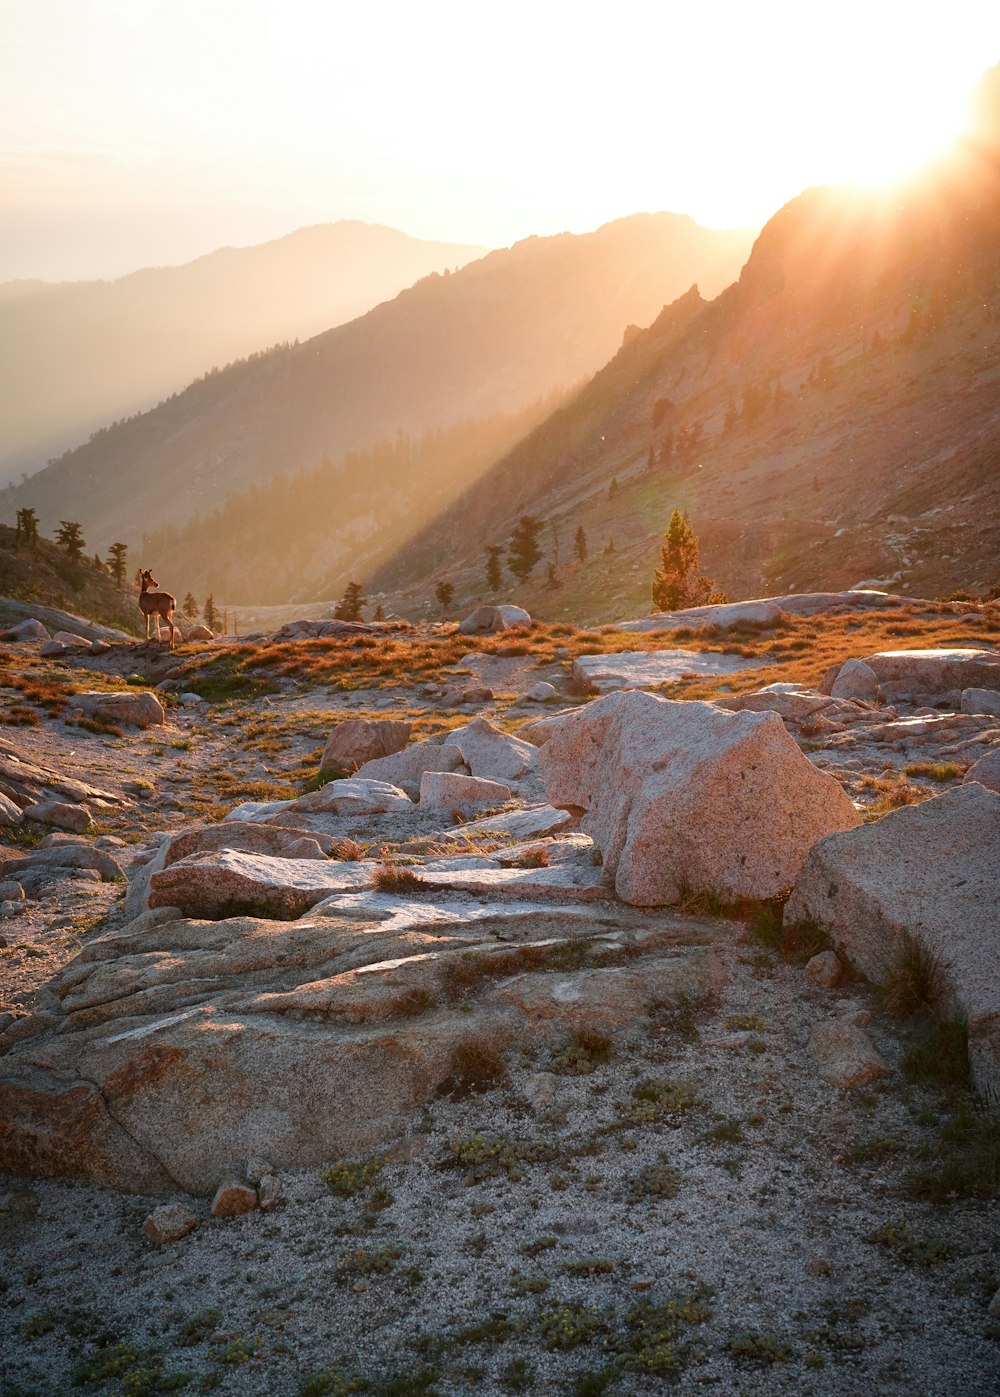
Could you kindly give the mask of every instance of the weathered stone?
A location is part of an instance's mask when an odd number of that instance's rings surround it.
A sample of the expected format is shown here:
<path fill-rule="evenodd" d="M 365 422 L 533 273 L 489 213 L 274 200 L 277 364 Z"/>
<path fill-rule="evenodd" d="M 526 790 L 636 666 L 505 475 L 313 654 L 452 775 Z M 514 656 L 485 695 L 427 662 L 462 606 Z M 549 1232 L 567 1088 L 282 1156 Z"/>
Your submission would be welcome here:
<path fill-rule="evenodd" d="M 994 716 L 1000 716 L 1000 689 L 968 688 L 961 692 L 960 706 L 963 713 L 980 714 L 988 714 Z"/>
<path fill-rule="evenodd" d="M 511 795 L 509 787 L 497 782 L 455 773 L 425 772 L 421 780 L 420 791 L 420 805 L 422 809 L 444 812 L 453 815 L 468 816 L 484 809 L 495 808 L 509 802 Z"/>
<path fill-rule="evenodd" d="M 179 1202 L 158 1206 L 145 1220 L 143 1229 L 147 1237 L 157 1246 L 182 1239 L 198 1226 L 198 1216 L 188 1205 Z"/>
<path fill-rule="evenodd" d="M 62 631 L 57 631 L 52 638 L 56 642 L 62 645 L 67 650 L 89 650 L 92 642 L 90 638 L 72 632 Z"/>
<path fill-rule="evenodd" d="M 90 813 L 85 806 L 54 801 L 48 801 L 25 807 L 23 814 L 25 819 L 75 833 L 82 833 L 90 827 L 91 821 Z"/>
<path fill-rule="evenodd" d="M 39 655 L 44 658 L 55 658 L 61 656 L 66 653 L 67 649 L 63 644 L 53 638 L 53 639 L 44 640 L 39 647 Z"/>
<path fill-rule="evenodd" d="M 616 628 L 626 632 L 645 633 L 677 628 L 695 628 L 710 625 L 725 629 L 740 624 L 774 625 L 785 614 L 779 599 L 758 599 L 729 603 L 708 605 L 665 612 L 655 612 L 643 618 L 617 622 Z"/>
<path fill-rule="evenodd" d="M 1000 746 L 988 752 L 970 767 L 963 779 L 963 783 L 977 783 L 993 791 L 1000 793 Z"/>
<path fill-rule="evenodd" d="M 521 627 L 528 627 L 532 624 L 530 614 L 521 608 L 513 605 L 484 605 L 479 607 L 462 621 L 457 630 L 462 634 L 493 633 Z"/>
<path fill-rule="evenodd" d="M 0 792 L 0 826 L 13 827 L 19 826 L 23 819 L 23 813 L 21 807 Z"/>
<path fill-rule="evenodd" d="M 555 686 L 545 681 L 540 681 L 531 687 L 527 692 L 526 697 L 535 702 L 547 702 L 558 701 L 560 696 Z"/>
<path fill-rule="evenodd" d="M 526 741 L 537 747 L 543 746 L 564 718 L 577 711 L 576 707 L 565 709 L 551 715 L 522 724 L 516 732 L 519 739 Z"/>
<path fill-rule="evenodd" d="M 186 639 L 193 642 L 202 642 L 214 640 L 214 632 L 207 626 L 203 624 L 196 624 L 188 629 Z"/>
<path fill-rule="evenodd" d="M 39 848 L 22 855 L 0 861 L 0 876 L 17 878 L 20 882 L 23 876 L 36 876 L 43 873 L 58 874 L 61 869 L 93 869 L 99 874 L 101 881 L 109 882 L 124 881 L 124 873 L 122 867 L 114 857 L 90 842 L 75 841 L 56 844 L 46 848 Z"/>
<path fill-rule="evenodd" d="M 328 739 L 320 761 L 320 775 L 325 776 L 335 773 L 355 771 L 367 762 L 398 753 L 407 746 L 412 728 L 412 722 L 388 719 L 370 720 L 356 718 L 342 721 L 335 726 Z"/>
<path fill-rule="evenodd" d="M 248 1183 L 235 1177 L 230 1176 L 221 1181 L 215 1193 L 211 1206 L 211 1213 L 215 1218 L 226 1219 L 246 1214 L 259 1208 L 257 1191 Z"/>
<path fill-rule="evenodd" d="M 413 813 L 414 805 L 404 791 L 390 783 L 357 777 L 331 781 L 319 789 L 289 803 L 285 808 L 289 813 L 328 813 L 340 815 L 363 815 L 390 812 Z"/>
<path fill-rule="evenodd" d="M 541 768 L 551 803 L 587 810 L 581 825 L 601 850 L 605 870 L 622 900 L 639 905 L 670 904 L 690 892 L 711 891 L 727 900 L 774 897 L 791 885 L 809 848 L 825 834 L 860 823 L 860 816 L 836 780 L 814 769 L 774 713 L 729 713 L 712 704 L 670 701 L 635 692 L 611 695 L 567 718 L 539 752 Z"/>
<path fill-rule="evenodd" d="M 460 685 L 446 688 L 441 694 L 439 700 L 440 706 L 445 709 L 454 708 L 467 705 L 481 705 L 492 702 L 495 697 L 493 689 L 483 685 Z"/>
<path fill-rule="evenodd" d="M 283 1197 L 283 1189 L 279 1178 L 273 1174 L 265 1174 L 260 1178 L 257 1188 L 258 1204 L 261 1211 L 271 1211 L 279 1205 Z"/>
<path fill-rule="evenodd" d="M 873 669 L 861 659 L 847 659 L 840 668 L 830 687 L 830 693 L 833 697 L 873 701 L 879 697 L 880 689 L 878 677 Z"/>
<path fill-rule="evenodd" d="M 864 661 L 874 672 L 881 686 L 891 685 L 894 690 L 903 690 L 915 693 L 936 693 L 950 689 L 981 688 L 1000 691 L 1000 652 L 973 648 L 942 649 L 886 651 L 867 656 Z"/>
<path fill-rule="evenodd" d="M 997 915 L 997 881 L 1000 865 L 1000 795 L 971 782 L 923 803 L 894 810 L 878 821 L 819 841 L 805 860 L 784 916 L 790 925 L 809 918 L 826 931 L 854 968 L 878 985 L 886 985 L 899 964 L 901 955 L 915 945 L 923 952 L 936 986 L 938 1011 L 946 1016 L 960 1013 L 968 1022 L 970 1066 L 974 1083 L 987 1098 L 1000 1099 L 1000 978 L 996 971 L 1000 937 L 1000 919 Z"/>
<path fill-rule="evenodd" d="M 718 706 L 734 712 L 776 712 L 783 720 L 798 723 L 810 719 L 831 707 L 831 697 L 791 683 L 777 683 L 749 693 L 723 697 L 717 700 Z"/>
<path fill-rule="evenodd" d="M 464 766 L 464 759 L 460 750 L 448 742 L 425 741 L 413 744 L 396 754 L 366 762 L 356 773 L 357 778 L 382 781 L 395 785 L 413 798 L 417 798 L 421 779 L 425 771 L 455 771 Z"/>
<path fill-rule="evenodd" d="M 827 950 L 815 955 L 809 959 L 804 968 L 805 977 L 813 984 L 821 988 L 833 988 L 839 983 L 843 969 L 840 961 L 835 952 Z"/>
<path fill-rule="evenodd" d="M 499 815 L 483 817 L 465 825 L 459 830 L 442 831 L 438 837 L 445 840 L 465 841 L 478 836 L 493 834 L 520 840 L 542 837 L 566 828 L 574 820 L 570 812 L 547 804 L 528 807 Z"/>
<path fill-rule="evenodd" d="M 820 1075 L 833 1085 L 845 1090 L 859 1089 L 888 1074 L 888 1068 L 862 1029 L 848 1022 L 836 1020 L 817 1023 L 812 1029 L 809 1042 L 809 1052 L 817 1062 Z"/>
<path fill-rule="evenodd" d="M 107 641 L 99 638 L 91 641 L 89 648 L 89 653 L 94 656 L 99 656 L 107 653 L 112 649 L 111 644 Z"/>
<path fill-rule="evenodd" d="M 166 723 L 165 711 L 156 696 L 148 691 L 129 690 L 125 692 L 86 692 L 74 695 L 72 699 L 72 706 L 86 715 L 115 725 L 122 724 L 145 728 Z"/>
<path fill-rule="evenodd" d="M 0 880 L 0 902 L 17 902 L 25 898 L 25 894 L 22 885 L 18 882 L 12 879 Z"/>
<path fill-rule="evenodd" d="M 650 688 L 677 681 L 688 676 L 719 675 L 763 667 L 772 662 L 767 659 L 749 659 L 740 655 L 674 649 L 577 656 L 573 664 L 572 677 L 574 684 L 581 690 L 606 694 L 616 690 Z"/>
<path fill-rule="evenodd" d="M 41 622 L 33 618 L 28 618 L 6 629 L 3 633 L 3 640 L 19 642 L 25 642 L 34 640 L 45 641 L 50 638 L 49 631 Z"/>
<path fill-rule="evenodd" d="M 533 745 L 505 733 L 487 719 L 480 717 L 467 726 L 448 733 L 448 743 L 459 750 L 472 776 L 505 783 L 518 781 L 529 773 L 537 764 L 537 750 Z"/>
<path fill-rule="evenodd" d="M 366 886 L 371 876 L 371 865 L 278 857 L 224 849 L 190 855 L 149 873 L 147 903 L 150 908 L 168 906 L 180 908 L 187 916 L 214 918 L 234 914 L 233 908 L 288 919 L 299 916 L 333 893 Z"/>

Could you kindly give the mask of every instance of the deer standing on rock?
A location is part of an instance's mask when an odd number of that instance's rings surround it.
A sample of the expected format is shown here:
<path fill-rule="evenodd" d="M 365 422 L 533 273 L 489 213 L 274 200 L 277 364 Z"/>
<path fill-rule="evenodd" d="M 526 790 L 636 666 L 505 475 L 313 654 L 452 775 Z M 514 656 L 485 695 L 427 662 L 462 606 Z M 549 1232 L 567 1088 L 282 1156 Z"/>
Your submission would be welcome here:
<path fill-rule="evenodd" d="M 175 627 L 172 618 L 176 605 L 176 598 L 169 593 L 149 590 L 159 585 L 153 577 L 151 570 L 141 570 L 140 574 L 141 588 L 138 600 L 140 609 L 146 620 L 146 642 L 150 640 L 150 619 L 155 616 L 156 628 L 156 640 L 160 642 L 160 620 L 163 619 L 170 626 L 170 636 L 169 649 L 173 648 Z"/>

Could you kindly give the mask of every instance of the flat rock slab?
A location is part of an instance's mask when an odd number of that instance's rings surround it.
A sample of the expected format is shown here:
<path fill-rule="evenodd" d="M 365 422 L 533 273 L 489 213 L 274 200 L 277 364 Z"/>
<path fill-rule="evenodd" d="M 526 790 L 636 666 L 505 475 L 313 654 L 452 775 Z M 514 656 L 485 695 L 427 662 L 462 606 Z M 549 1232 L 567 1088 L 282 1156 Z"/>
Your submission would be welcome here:
<path fill-rule="evenodd" d="M 877 985 L 887 984 L 906 949 L 915 945 L 939 966 L 938 1007 L 943 1014 L 962 1014 L 968 1021 L 970 1065 L 975 1085 L 990 1099 L 1000 1100 L 1000 920 L 997 889 L 1000 882 L 1000 796 L 977 783 L 970 783 L 917 805 L 897 809 L 876 822 L 820 840 L 805 860 L 784 915 L 789 925 L 809 918 L 825 930 L 854 967 Z"/>
<path fill-rule="evenodd" d="M 720 653 L 706 653 L 683 649 L 630 652 L 603 655 L 581 655 L 574 661 L 572 675 L 574 683 L 583 690 L 604 694 L 623 689 L 653 688 L 663 684 L 676 682 L 688 676 L 715 676 L 764 667 L 772 662 L 765 659 L 749 659 L 741 655 Z"/>
<path fill-rule="evenodd" d="M 540 804 L 498 815 L 471 820 L 459 827 L 442 831 L 435 837 L 444 842 L 464 843 L 468 840 L 490 835 L 518 840 L 544 837 L 565 829 L 573 823 L 573 816 L 569 811 L 546 804 Z"/>
<path fill-rule="evenodd" d="M 684 946 L 688 923 L 648 926 L 610 910 L 517 902 L 499 911 L 454 894 L 435 907 L 367 891 L 329 900 L 324 912 L 290 924 L 244 916 L 213 923 L 150 913 L 121 930 L 97 937 L 57 976 L 45 992 L 46 1009 L 22 1020 L 18 1035 L 0 1037 L 0 1170 L 80 1177 L 145 1194 L 173 1194 L 179 1188 L 211 1198 L 230 1162 L 264 1157 L 277 1169 L 302 1168 L 384 1146 L 404 1132 L 413 1113 L 452 1077 L 469 1052 L 516 1052 L 524 1042 L 565 1043 L 576 1028 L 595 1022 L 621 1028 L 660 1004 L 672 1005 L 722 983 L 723 967 L 705 934 Z"/>
<path fill-rule="evenodd" d="M 176 907 L 189 916 L 216 918 L 235 915 L 238 908 L 260 916 L 297 917 L 332 893 L 369 885 L 373 865 L 287 858 L 223 849 L 217 852 L 193 854 L 151 874 L 149 881 L 148 907 Z"/>
<path fill-rule="evenodd" d="M 652 632 L 672 628 L 714 625 L 727 628 L 740 623 L 772 624 L 786 614 L 810 616 L 826 611 L 871 610 L 913 604 L 912 599 L 871 589 L 858 589 L 844 592 L 826 592 L 788 595 L 655 613 L 645 617 L 616 623 L 618 629 L 634 632 Z"/>

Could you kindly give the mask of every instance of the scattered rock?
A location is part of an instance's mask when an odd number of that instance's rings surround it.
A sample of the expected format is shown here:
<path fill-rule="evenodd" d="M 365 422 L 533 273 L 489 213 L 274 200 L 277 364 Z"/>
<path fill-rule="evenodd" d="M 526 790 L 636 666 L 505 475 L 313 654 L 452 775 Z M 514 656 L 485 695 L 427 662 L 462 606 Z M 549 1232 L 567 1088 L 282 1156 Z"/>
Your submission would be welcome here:
<path fill-rule="evenodd" d="M 458 627 L 459 634 L 494 633 L 520 627 L 530 627 L 532 623 L 530 614 L 521 608 L 513 605 L 484 605 L 479 607 L 462 621 Z"/>
<path fill-rule="evenodd" d="M 505 783 L 518 781 L 529 773 L 537 764 L 538 753 L 534 745 L 508 735 L 487 719 L 480 717 L 467 726 L 448 733 L 448 744 L 457 748 L 472 776 Z"/>
<path fill-rule="evenodd" d="M 420 782 L 425 771 L 454 771 L 464 767 L 464 759 L 461 750 L 448 742 L 425 741 L 416 743 L 393 755 L 366 762 L 356 773 L 357 778 L 383 781 L 398 787 L 414 799 L 418 798 Z"/>
<path fill-rule="evenodd" d="M 571 812 L 546 804 L 523 808 L 499 815 L 485 817 L 468 823 L 459 830 L 444 830 L 438 837 L 444 840 L 466 841 L 470 837 L 493 834 L 521 840 L 543 837 L 564 829 L 574 821 Z"/>
<path fill-rule="evenodd" d="M 554 1073 L 542 1071 L 533 1073 L 529 1076 L 525 1085 L 525 1095 L 530 1103 L 536 1110 L 544 1108 L 552 1104 L 557 1094 L 559 1082 L 558 1078 Z"/>
<path fill-rule="evenodd" d="M 403 790 L 387 782 L 357 777 L 331 781 L 317 790 L 288 803 L 284 808 L 292 813 L 329 813 L 341 815 L 364 815 L 390 812 L 413 813 L 413 803 Z"/>
<path fill-rule="evenodd" d="M 632 632 L 650 632 L 683 627 L 691 628 L 712 625 L 725 629 L 741 623 L 772 625 L 781 619 L 784 614 L 780 599 L 758 599 L 688 608 L 670 612 L 655 612 L 643 618 L 616 623 L 616 629 Z"/>
<path fill-rule="evenodd" d="M 94 656 L 99 656 L 107 653 L 112 649 L 111 644 L 107 641 L 99 638 L 91 641 L 89 648 L 89 653 Z"/>
<path fill-rule="evenodd" d="M 159 1206 L 144 1220 L 143 1229 L 147 1237 L 157 1246 L 182 1239 L 198 1226 L 198 1216 L 189 1206 L 181 1202 Z"/>
<path fill-rule="evenodd" d="M 149 873 L 146 903 L 151 908 L 170 906 L 181 909 L 185 915 L 212 919 L 238 915 L 241 911 L 287 919 L 297 918 L 333 893 L 366 886 L 371 879 L 371 865 L 288 858 L 223 849 L 214 853 L 196 853 Z"/>
<path fill-rule="evenodd" d="M 843 972 L 843 968 L 840 961 L 835 952 L 828 950 L 819 953 L 811 958 L 804 967 L 804 975 L 810 982 L 818 987 L 830 989 L 835 987 L 839 982 Z"/>
<path fill-rule="evenodd" d="M 836 1020 L 817 1023 L 812 1029 L 808 1047 L 810 1053 L 817 1062 L 820 1074 L 833 1085 L 845 1090 L 859 1089 L 888 1074 L 889 1070 L 862 1029 L 848 1022 Z"/>
<path fill-rule="evenodd" d="M 22 809 L 5 795 L 0 792 L 0 826 L 17 827 L 22 823 L 23 817 Z"/>
<path fill-rule="evenodd" d="M 211 1206 L 211 1212 L 214 1217 L 224 1219 L 235 1217 L 256 1210 L 259 1205 L 257 1191 L 248 1183 L 235 1177 L 231 1176 L 223 1179 L 216 1190 Z"/>
<path fill-rule="evenodd" d="M 880 652 L 865 657 L 864 662 L 875 674 L 881 687 L 889 685 L 895 690 L 925 694 L 951 689 L 982 688 L 995 691 L 1000 690 L 1000 652 L 969 648 L 950 649 L 903 650 Z"/>
<path fill-rule="evenodd" d="M 1000 846 L 1000 795 L 977 783 L 968 783 L 923 803 L 895 810 L 873 823 L 820 840 L 805 860 L 784 915 L 790 926 L 809 918 L 822 927 L 855 968 L 876 984 L 886 985 L 898 967 L 902 953 L 915 945 L 923 951 L 938 1000 L 937 1010 L 945 1016 L 960 1014 L 968 1021 L 970 1068 L 974 1084 L 989 1099 L 1000 1099 L 1000 977 L 996 974 L 998 850 Z"/>
<path fill-rule="evenodd" d="M 878 677 L 873 669 L 863 661 L 855 659 L 847 659 L 840 668 L 830 688 L 830 693 L 832 697 L 854 699 L 871 702 L 877 699 L 881 693 Z"/>
<path fill-rule="evenodd" d="M 92 642 L 90 638 L 72 632 L 62 631 L 57 631 L 52 638 L 54 642 L 61 644 L 65 650 L 89 651 Z"/>
<path fill-rule="evenodd" d="M 265 1174 L 260 1178 L 257 1189 L 258 1199 L 258 1204 L 261 1210 L 266 1212 L 274 1209 L 283 1199 L 283 1189 L 279 1178 L 273 1174 Z"/>
<path fill-rule="evenodd" d="M 2 639 L 17 642 L 25 642 L 34 640 L 45 641 L 50 638 L 50 634 L 46 627 L 39 621 L 33 618 L 28 618 L 8 628 L 3 632 Z"/>
<path fill-rule="evenodd" d="M 355 718 L 338 723 L 332 730 L 323 752 L 320 764 L 320 776 L 327 776 L 338 773 L 355 771 L 367 762 L 398 753 L 407 746 L 412 728 L 412 722 L 386 719 L 370 720 Z"/>
<path fill-rule="evenodd" d="M 425 772 L 421 780 L 419 802 L 422 809 L 445 812 L 452 815 L 470 816 L 478 811 L 503 805 L 511 799 L 510 787 L 497 782 L 455 773 Z"/>
<path fill-rule="evenodd" d="M 0 902 L 17 902 L 25 898 L 25 894 L 22 885 L 18 882 L 11 879 L 0 881 Z"/>
<path fill-rule="evenodd" d="M 558 701 L 560 696 L 555 686 L 545 681 L 540 681 L 527 691 L 526 697 L 532 701 L 544 703 Z"/>
<path fill-rule="evenodd" d="M 984 714 L 995 716 L 1000 716 L 1000 691 L 995 689 L 975 688 L 967 688 L 962 691 L 960 701 L 960 708 L 963 713 Z"/>
<path fill-rule="evenodd" d="M 84 692 L 73 696 L 72 706 L 84 714 L 112 724 L 124 724 L 143 728 L 166 723 L 166 712 L 153 692 L 130 690 L 126 692 Z"/>
<path fill-rule="evenodd" d="M 487 686 L 477 685 L 470 686 L 455 686 L 447 688 L 441 693 L 439 701 L 442 708 L 446 709 L 469 705 L 481 705 L 492 702 L 495 696 L 493 690 Z"/>
<path fill-rule="evenodd" d="M 209 627 L 203 624 L 196 624 L 188 629 L 186 639 L 192 642 L 201 642 L 210 641 L 215 638 L 214 633 Z"/>
<path fill-rule="evenodd" d="M 1000 793 L 1000 748 L 994 748 L 967 770 L 963 779 L 963 783 L 977 783 L 993 791 Z"/>
<path fill-rule="evenodd" d="M 75 833 L 84 833 L 91 825 L 91 815 L 86 806 L 53 801 L 27 806 L 23 812 L 25 819 Z"/>
<path fill-rule="evenodd" d="M 619 898 L 637 905 L 673 904 L 690 892 L 710 891 L 728 901 L 777 896 L 792 883 L 810 847 L 826 833 L 860 824 L 860 816 L 839 784 L 809 763 L 774 713 L 729 713 L 712 704 L 664 700 L 648 694 L 630 692 L 608 696 L 566 718 L 538 754 L 550 803 L 586 810 L 581 828 L 593 837 Z"/>

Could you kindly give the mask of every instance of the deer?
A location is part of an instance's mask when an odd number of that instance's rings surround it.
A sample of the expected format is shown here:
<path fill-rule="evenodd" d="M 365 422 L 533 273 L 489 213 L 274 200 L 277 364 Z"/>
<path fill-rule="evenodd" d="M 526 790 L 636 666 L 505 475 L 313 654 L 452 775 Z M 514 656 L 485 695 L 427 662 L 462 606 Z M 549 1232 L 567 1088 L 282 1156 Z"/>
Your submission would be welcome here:
<path fill-rule="evenodd" d="M 158 586 L 150 570 L 140 570 L 140 587 L 139 606 L 146 620 L 146 642 L 150 641 L 150 619 L 155 617 L 156 627 L 156 640 L 160 642 L 160 620 L 163 619 L 170 626 L 170 637 L 169 648 L 173 649 L 175 627 L 172 618 L 176 605 L 176 598 L 169 593 L 149 590 Z"/>

